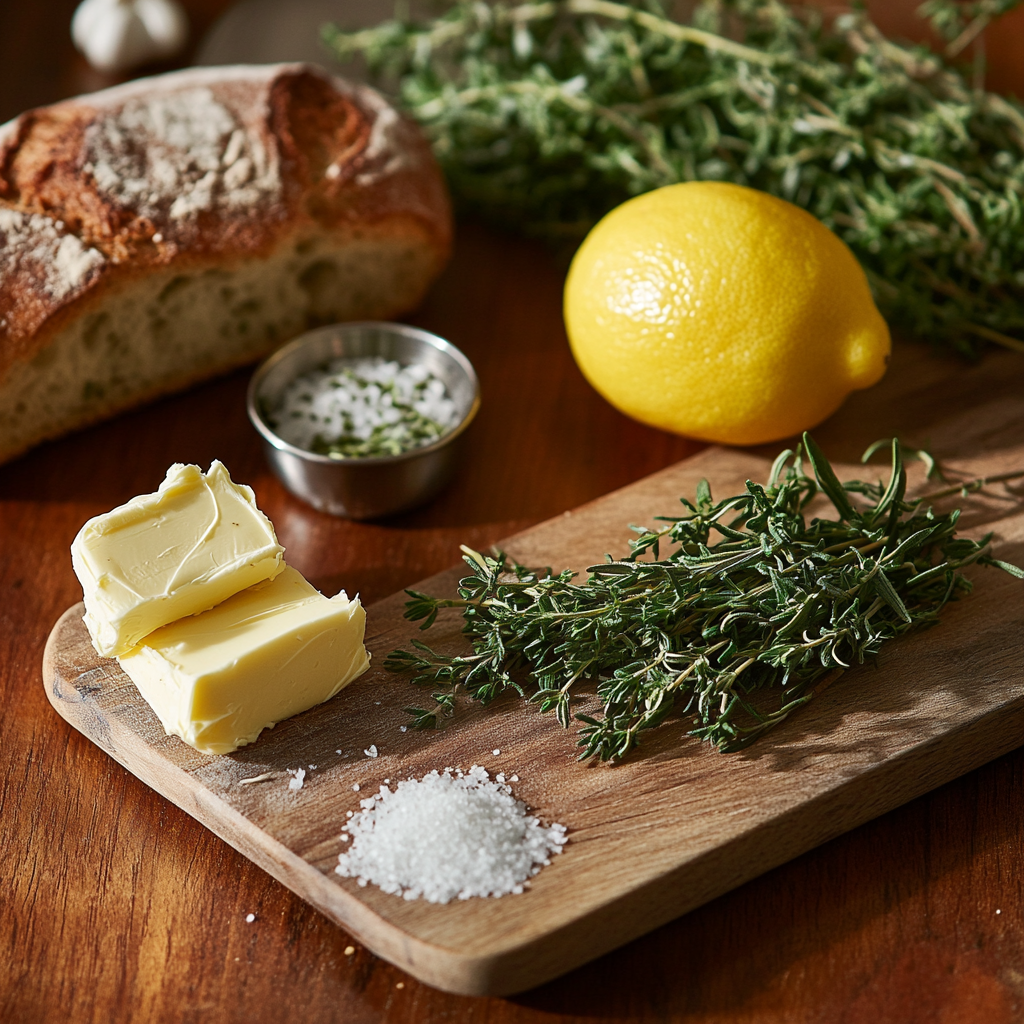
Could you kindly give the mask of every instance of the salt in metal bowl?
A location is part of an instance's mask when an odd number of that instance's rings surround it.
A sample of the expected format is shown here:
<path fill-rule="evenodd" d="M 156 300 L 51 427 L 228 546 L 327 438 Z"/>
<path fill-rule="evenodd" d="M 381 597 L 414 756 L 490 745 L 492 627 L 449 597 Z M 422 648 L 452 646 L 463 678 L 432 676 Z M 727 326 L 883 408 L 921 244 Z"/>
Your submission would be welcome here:
<path fill-rule="evenodd" d="M 415 327 L 385 322 L 359 322 L 332 325 L 304 333 L 269 357 L 254 373 L 248 389 L 247 407 L 249 417 L 262 438 L 270 468 L 290 492 L 321 511 L 353 519 L 370 519 L 405 510 L 429 500 L 446 484 L 457 466 L 462 437 L 481 405 L 476 372 L 464 354 L 441 337 Z M 286 387 L 298 376 L 322 367 L 337 358 L 356 359 L 377 357 L 397 361 L 400 365 L 421 364 L 442 381 L 459 414 L 458 423 L 435 442 L 393 456 L 339 458 L 316 454 L 282 440 L 268 422 Z"/>

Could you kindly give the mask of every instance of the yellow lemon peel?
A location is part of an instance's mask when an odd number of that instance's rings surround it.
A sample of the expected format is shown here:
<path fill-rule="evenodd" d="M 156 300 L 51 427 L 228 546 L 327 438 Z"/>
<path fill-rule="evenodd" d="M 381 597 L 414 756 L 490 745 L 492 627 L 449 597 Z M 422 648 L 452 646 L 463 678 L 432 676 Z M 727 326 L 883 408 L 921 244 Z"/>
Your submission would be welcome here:
<path fill-rule="evenodd" d="M 794 205 L 763 192 L 726 183 L 698 182 L 664 187 L 621 204 L 594 227 L 575 256 L 566 283 L 564 308 L 567 331 L 576 361 L 591 384 L 620 411 L 650 425 L 700 439 L 729 444 L 757 444 L 778 440 L 812 428 L 833 413 L 851 391 L 869 387 L 883 376 L 890 351 L 890 332 L 874 303 L 863 271 L 846 245 L 817 219 Z"/>

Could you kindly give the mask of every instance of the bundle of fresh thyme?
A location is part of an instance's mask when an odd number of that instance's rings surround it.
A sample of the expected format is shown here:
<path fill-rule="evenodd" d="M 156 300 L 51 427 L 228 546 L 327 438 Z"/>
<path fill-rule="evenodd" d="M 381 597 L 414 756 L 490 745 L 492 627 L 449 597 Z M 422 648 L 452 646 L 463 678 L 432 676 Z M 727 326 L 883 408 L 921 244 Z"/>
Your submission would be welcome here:
<path fill-rule="evenodd" d="M 360 53 L 383 78 L 397 83 L 398 99 L 424 127 L 460 203 L 507 224 L 549 236 L 579 238 L 603 214 L 634 194 L 682 180 L 726 180 L 762 189 L 806 207 L 848 242 L 867 272 L 881 309 L 894 324 L 973 354 L 982 338 L 1024 351 L 1024 106 L 984 90 L 953 63 L 992 18 L 1018 5 L 1022 0 L 930 0 L 921 10 L 949 43 L 940 55 L 923 46 L 901 46 L 883 37 L 861 9 L 826 26 L 819 14 L 772 0 L 702 0 L 688 25 L 668 19 L 655 0 L 542 0 L 520 3 L 455 0 L 445 14 L 424 25 L 400 18 L 357 33 L 327 28 L 324 39 L 343 62 Z"/>
<path fill-rule="evenodd" d="M 938 515 L 920 499 L 905 501 L 906 475 L 899 443 L 892 441 L 892 469 L 888 486 L 857 481 L 841 484 L 815 442 L 805 434 L 803 447 L 778 455 L 766 487 L 747 481 L 745 493 L 714 502 L 706 481 L 699 485 L 695 502 L 681 499 L 688 512 L 655 531 L 640 530 L 629 557 L 589 568 L 589 582 L 574 585 L 572 572 L 542 573 L 464 549 L 472 575 L 460 581 L 458 599 L 439 599 L 412 590 L 405 617 L 431 625 L 442 608 L 461 608 L 473 653 L 445 656 L 416 641 L 415 652 L 392 651 L 384 666 L 393 671 L 412 671 L 414 682 L 435 686 L 433 710 L 409 708 L 418 726 L 428 726 L 453 713 L 459 689 L 485 703 L 510 688 L 550 711 L 568 728 L 574 687 L 596 677 L 600 716 L 580 714 L 582 757 L 621 758 L 636 744 L 639 732 L 658 726 L 675 706 L 696 719 L 694 733 L 727 752 L 745 746 L 810 699 L 821 677 L 873 657 L 887 640 L 916 627 L 933 625 L 944 605 L 972 588 L 959 569 L 972 563 L 996 565 L 1024 580 L 1024 570 L 991 557 L 988 536 L 977 542 L 955 536 L 959 510 Z M 805 520 L 803 510 L 820 489 L 834 505 L 839 518 Z M 677 546 L 666 558 L 658 557 L 665 540 Z M 776 690 L 771 708 L 759 691 Z M 803 471 L 805 454 L 813 470 L 813 478 Z M 868 499 L 867 508 L 855 504 L 855 495 Z"/>

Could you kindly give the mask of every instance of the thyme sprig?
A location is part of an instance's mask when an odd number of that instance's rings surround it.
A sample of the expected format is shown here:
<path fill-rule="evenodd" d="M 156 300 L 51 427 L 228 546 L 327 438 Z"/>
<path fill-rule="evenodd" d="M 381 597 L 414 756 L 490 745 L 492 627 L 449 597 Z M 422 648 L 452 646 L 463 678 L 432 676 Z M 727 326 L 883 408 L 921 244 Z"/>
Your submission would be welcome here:
<path fill-rule="evenodd" d="M 707 0 L 697 5 L 690 25 L 670 20 L 654 0 L 545 0 L 519 3 L 454 0 L 443 15 L 422 25 L 400 18 L 356 33 L 327 29 L 324 39 L 342 62 L 359 55 L 396 88 L 400 102 L 423 126 L 461 204 L 507 225 L 551 237 L 580 238 L 600 216 L 629 197 L 660 186 L 687 180 L 726 180 L 762 189 L 806 207 L 846 241 L 864 266 L 882 311 L 895 324 L 973 355 L 984 340 L 1024 351 L 1024 106 L 986 91 L 953 63 L 993 18 L 1017 6 L 1021 0 L 930 0 L 922 10 L 948 42 L 944 54 L 887 40 L 861 9 L 827 24 L 818 11 L 795 8 L 775 0 Z"/>
<path fill-rule="evenodd" d="M 415 640 L 413 651 L 395 650 L 385 660 L 386 669 L 412 673 L 413 682 L 434 687 L 432 709 L 408 708 L 417 727 L 433 726 L 454 712 L 458 691 L 486 704 L 509 689 L 555 715 L 564 727 L 579 719 L 581 758 L 620 759 L 637 744 L 640 732 L 659 726 L 674 709 L 695 719 L 693 734 L 726 751 L 741 749 L 811 699 L 817 686 L 844 669 L 875 657 L 884 642 L 911 629 L 935 624 L 944 605 L 972 589 L 960 570 L 973 563 L 996 566 L 1024 580 L 1024 570 L 992 557 L 989 534 L 978 541 L 955 536 L 960 510 L 939 514 L 920 499 L 907 499 L 903 452 L 893 439 L 889 482 L 840 481 L 814 441 L 806 434 L 802 445 L 778 455 L 765 486 L 748 481 L 744 493 L 715 502 L 705 480 L 681 517 L 659 517 L 664 527 L 639 529 L 628 556 L 590 567 L 586 584 L 575 583 L 573 572 L 539 571 L 463 548 L 471 574 L 460 581 L 457 598 L 437 598 L 410 589 L 405 617 L 431 627 L 441 609 L 460 608 L 473 653 L 444 655 Z M 572 703 L 581 682 L 596 679 L 600 713 L 573 713 Z M 806 520 L 804 509 L 822 491 L 839 516 Z"/>

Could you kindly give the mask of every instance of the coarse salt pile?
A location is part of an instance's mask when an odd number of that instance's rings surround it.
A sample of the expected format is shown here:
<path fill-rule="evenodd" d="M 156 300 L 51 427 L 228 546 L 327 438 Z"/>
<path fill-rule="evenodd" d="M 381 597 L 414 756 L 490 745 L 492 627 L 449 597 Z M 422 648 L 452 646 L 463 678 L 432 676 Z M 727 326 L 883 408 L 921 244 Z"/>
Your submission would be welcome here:
<path fill-rule="evenodd" d="M 422 364 L 404 365 L 378 357 L 367 359 L 336 359 L 325 367 L 301 375 L 288 385 L 274 414 L 274 429 L 282 439 L 300 448 L 340 456 L 370 456 L 397 453 L 432 442 L 458 423 L 458 412 L 443 383 Z"/>
<path fill-rule="evenodd" d="M 363 810 L 353 815 L 343 829 L 352 846 L 339 856 L 338 875 L 357 878 L 361 886 L 372 882 L 388 893 L 401 895 L 408 900 L 422 898 L 433 903 L 446 903 L 455 898 L 498 896 L 523 892 L 525 882 L 539 871 L 566 842 L 565 827 L 559 824 L 545 826 L 527 812 L 526 805 L 513 797 L 501 774 L 492 782 L 485 768 L 474 765 L 468 772 L 434 771 L 422 778 L 400 781 L 394 791 L 382 784 L 377 795 L 359 802 Z"/>

